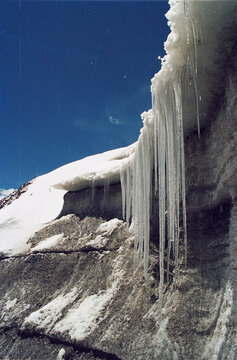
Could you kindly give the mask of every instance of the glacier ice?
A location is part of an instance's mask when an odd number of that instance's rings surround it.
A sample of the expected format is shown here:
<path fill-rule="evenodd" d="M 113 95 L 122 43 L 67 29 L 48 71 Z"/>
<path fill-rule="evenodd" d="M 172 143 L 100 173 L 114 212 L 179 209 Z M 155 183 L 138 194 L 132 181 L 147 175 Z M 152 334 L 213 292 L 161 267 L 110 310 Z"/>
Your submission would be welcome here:
<path fill-rule="evenodd" d="M 170 0 L 170 9 L 167 16 L 171 32 L 165 44 L 166 54 L 162 61 L 162 68 L 154 77 L 151 84 L 152 104 L 152 109 L 142 114 L 143 124 L 135 151 L 129 162 L 121 170 L 122 197 L 124 217 L 128 223 L 132 220 L 134 226 L 136 258 L 139 262 L 143 260 L 145 277 L 148 277 L 151 200 L 154 195 L 159 200 L 159 210 L 156 216 L 159 223 L 159 239 L 160 297 L 162 297 L 165 276 L 163 272 L 167 271 L 167 281 L 169 281 L 169 271 L 171 255 L 175 263 L 175 277 L 177 273 L 177 266 L 180 237 L 183 241 L 185 249 L 185 262 L 187 258 L 186 206 L 185 189 L 185 169 L 184 136 L 196 127 L 199 138 L 201 126 L 205 125 L 205 114 L 211 111 L 211 105 L 214 101 L 215 96 L 222 90 L 216 85 L 221 83 L 221 62 L 225 61 L 225 56 L 219 52 L 226 41 L 233 45 L 234 38 L 230 28 L 236 25 L 236 1 L 212 1 Z M 182 233 L 179 231 L 182 222 Z"/>
<path fill-rule="evenodd" d="M 181 237 L 187 251 L 184 137 L 197 128 L 198 135 L 216 106 L 216 100 L 223 92 L 223 69 L 236 39 L 237 5 L 236 1 L 169 0 L 170 9 L 166 15 L 171 31 L 165 43 L 166 54 L 162 60 L 161 70 L 155 74 L 151 81 L 152 109 L 142 114 L 143 125 L 138 141 L 126 148 L 119 149 L 96 155 L 71 163 L 33 180 L 25 194 L 1 210 L 0 229 L 1 248 L 4 252 L 17 253 L 24 249 L 31 233 L 35 231 L 35 227 L 53 219 L 58 215 L 62 207 L 63 197 L 66 191 L 78 191 L 88 187 L 92 187 L 92 199 L 94 186 L 104 186 L 105 196 L 110 184 L 121 181 L 123 215 L 127 222 L 133 224 L 135 235 L 135 258 L 138 263 L 143 262 L 145 277 L 148 277 L 150 225 L 153 198 L 159 202 L 158 214 L 153 214 L 159 223 L 159 237 L 156 241 L 159 245 L 160 281 L 160 292 L 161 298 L 165 279 L 164 272 L 167 271 L 167 277 L 169 282 L 170 258 L 174 259 L 176 267 L 179 254 L 179 244 Z M 16 243 L 16 231 L 21 241 L 18 250 Z"/>

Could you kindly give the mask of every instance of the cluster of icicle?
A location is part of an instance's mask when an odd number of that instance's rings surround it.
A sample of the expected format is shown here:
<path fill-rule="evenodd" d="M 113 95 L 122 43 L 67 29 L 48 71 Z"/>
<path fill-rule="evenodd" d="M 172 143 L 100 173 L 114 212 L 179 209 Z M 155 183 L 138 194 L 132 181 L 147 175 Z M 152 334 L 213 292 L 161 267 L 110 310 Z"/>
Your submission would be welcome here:
<path fill-rule="evenodd" d="M 128 223 L 133 223 L 135 238 L 135 252 L 138 262 L 143 261 L 145 277 L 148 277 L 151 201 L 154 195 L 159 203 L 159 214 L 156 215 L 159 222 L 159 239 L 160 297 L 162 298 L 165 278 L 164 274 L 167 270 L 167 282 L 169 282 L 170 264 L 171 255 L 175 263 L 175 275 L 177 271 L 177 265 L 180 236 L 180 220 L 182 219 L 182 232 L 185 248 L 185 258 L 187 250 L 186 217 L 185 186 L 184 139 L 183 130 L 183 95 L 182 90 L 187 87 L 183 84 L 186 77 L 189 86 L 192 81 L 197 103 L 197 116 L 199 120 L 196 78 L 197 74 L 196 47 L 196 33 L 192 22 L 190 27 L 188 2 L 184 1 L 183 11 L 186 22 L 186 65 L 181 67 L 177 65 L 168 58 L 167 64 L 163 59 L 163 75 L 156 74 L 152 81 L 151 91 L 152 95 L 152 109 L 142 114 L 144 126 L 141 130 L 133 160 L 121 170 L 121 177 L 123 216 Z"/>

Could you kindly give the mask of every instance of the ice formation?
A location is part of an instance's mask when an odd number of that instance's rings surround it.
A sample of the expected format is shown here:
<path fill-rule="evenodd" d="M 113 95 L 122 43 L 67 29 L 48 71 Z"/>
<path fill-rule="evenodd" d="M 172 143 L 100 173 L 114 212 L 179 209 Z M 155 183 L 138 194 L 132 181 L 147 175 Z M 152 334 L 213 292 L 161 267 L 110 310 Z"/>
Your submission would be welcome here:
<path fill-rule="evenodd" d="M 231 27 L 236 21 L 234 17 L 237 2 L 231 1 L 180 1 L 170 0 L 170 9 L 167 15 L 171 32 L 165 44 L 166 55 L 162 60 L 162 68 L 154 77 L 151 84 L 152 102 L 152 109 L 142 114 L 144 124 L 140 135 L 132 162 L 121 171 L 121 179 L 123 199 L 123 211 L 125 219 L 129 222 L 132 218 L 135 234 L 135 246 L 138 260 L 144 261 L 144 269 L 145 277 L 148 276 L 149 231 L 152 195 L 159 199 L 159 213 L 156 218 L 159 223 L 159 230 L 160 296 L 162 297 L 164 278 L 164 256 L 166 250 L 167 276 L 169 282 L 169 266 L 171 254 L 177 264 L 180 236 L 180 223 L 182 222 L 182 235 L 185 247 L 185 259 L 187 251 L 186 215 L 185 182 L 184 135 L 196 127 L 200 138 L 200 127 L 205 124 L 205 117 L 210 110 L 214 99 L 218 94 L 218 90 L 213 91 L 214 87 L 221 82 L 221 61 L 225 61 L 225 56 L 220 60 L 220 50 L 227 40 L 229 47 L 228 52 L 231 48 Z"/>
<path fill-rule="evenodd" d="M 123 214 L 126 221 L 134 225 L 136 258 L 140 261 L 144 261 L 144 273 L 148 276 L 149 259 L 150 217 L 152 204 L 151 200 L 155 197 L 159 203 L 159 211 L 156 215 L 159 226 L 160 270 L 160 292 L 162 297 L 165 263 L 167 263 L 167 274 L 169 274 L 169 264 L 171 256 L 177 261 L 178 257 L 180 234 L 180 225 L 182 224 L 182 235 L 185 246 L 187 241 L 186 228 L 184 137 L 196 128 L 199 135 L 202 127 L 207 122 L 211 112 L 215 106 L 215 101 L 223 91 L 223 68 L 235 41 L 237 1 L 214 1 L 170 0 L 170 11 L 166 14 L 171 31 L 165 44 L 166 55 L 162 60 L 162 68 L 154 77 L 151 84 L 152 102 L 152 109 L 142 114 L 143 124 L 138 142 L 126 148 L 111 151 L 68 164 L 50 173 L 33 180 L 26 193 L 9 205 L 1 210 L 0 229 L 1 251 L 8 253 L 18 253 L 27 247 L 27 240 L 40 224 L 54 219 L 62 209 L 63 197 L 66 191 L 77 191 L 85 188 L 104 185 L 121 181 Z"/>
<path fill-rule="evenodd" d="M 63 205 L 63 197 L 66 191 L 77 191 L 90 186 L 108 186 L 109 182 L 119 182 L 120 176 L 120 169 L 128 163 L 133 155 L 137 144 L 133 144 L 128 147 L 109 151 L 82 159 L 63 166 L 49 173 L 32 180 L 27 189 L 20 197 L 7 206 L 3 207 L 0 211 L 0 252 L 10 255 L 15 255 L 27 250 L 29 246 L 27 243 L 28 239 L 46 223 L 55 219 L 59 214 Z"/>

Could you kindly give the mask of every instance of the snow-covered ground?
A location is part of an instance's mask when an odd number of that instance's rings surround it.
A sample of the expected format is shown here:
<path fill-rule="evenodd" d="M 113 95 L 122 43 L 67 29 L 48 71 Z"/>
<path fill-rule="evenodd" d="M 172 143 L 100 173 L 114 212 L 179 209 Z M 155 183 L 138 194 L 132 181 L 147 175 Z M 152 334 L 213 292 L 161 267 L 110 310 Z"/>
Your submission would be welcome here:
<path fill-rule="evenodd" d="M 64 237 L 64 233 L 60 233 L 62 234 L 57 234 L 45 239 L 42 241 L 37 245 L 31 249 L 32 252 L 36 252 L 49 249 L 53 246 L 57 245 L 58 241 L 60 240 L 62 241 Z"/>
<path fill-rule="evenodd" d="M 28 250 L 27 240 L 46 223 L 56 218 L 59 214 L 63 205 L 63 197 L 66 191 L 73 191 L 80 190 L 89 186 L 103 185 L 109 181 L 112 183 L 119 181 L 121 168 L 131 161 L 135 148 L 135 144 L 128 147 L 114 150 L 92 156 L 70 163 L 42 176 L 35 178 L 24 193 L 17 199 L 7 206 L 3 207 L 0 211 L 0 253 L 15 255 Z"/>

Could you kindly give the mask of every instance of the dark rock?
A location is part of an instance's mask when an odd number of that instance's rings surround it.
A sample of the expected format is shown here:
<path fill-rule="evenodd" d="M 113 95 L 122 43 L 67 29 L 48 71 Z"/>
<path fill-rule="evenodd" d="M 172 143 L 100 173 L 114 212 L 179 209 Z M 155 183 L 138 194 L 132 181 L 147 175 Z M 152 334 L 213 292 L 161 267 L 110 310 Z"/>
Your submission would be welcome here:
<path fill-rule="evenodd" d="M 121 188 L 121 184 L 111 184 L 106 187 L 94 187 L 85 189 L 81 191 L 67 192 L 64 196 L 64 205 L 59 217 L 69 214 L 76 214 L 78 217 L 83 218 L 86 216 L 95 217 L 100 217 L 104 219 L 109 220 L 115 218 L 122 219 L 122 207 Z"/>

